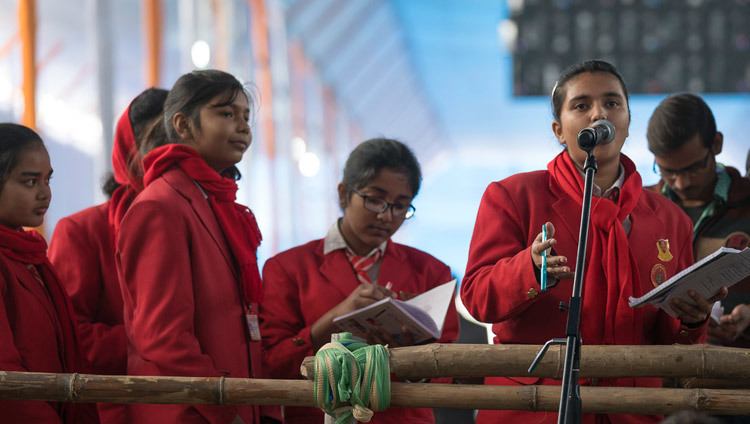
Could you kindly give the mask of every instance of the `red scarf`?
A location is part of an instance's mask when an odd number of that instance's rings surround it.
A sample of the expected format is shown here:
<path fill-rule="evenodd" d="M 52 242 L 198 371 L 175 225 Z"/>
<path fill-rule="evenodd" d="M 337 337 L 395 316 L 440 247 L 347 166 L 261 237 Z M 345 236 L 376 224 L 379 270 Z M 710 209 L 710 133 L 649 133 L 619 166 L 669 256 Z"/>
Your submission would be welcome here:
<path fill-rule="evenodd" d="M 5 256 L 23 263 L 36 265 L 57 314 L 61 332 L 60 339 L 63 345 L 61 347 L 65 355 L 63 365 L 64 372 L 85 372 L 83 365 L 83 357 L 74 323 L 75 321 L 72 305 L 54 270 L 46 255 L 47 244 L 43 237 L 35 231 L 14 231 L 0 224 L 0 250 Z"/>
<path fill-rule="evenodd" d="M 637 265 L 622 223 L 631 213 L 637 203 L 642 191 L 641 179 L 632 161 L 621 153 L 621 162 L 624 166 L 625 180 L 616 204 L 611 199 L 593 197 L 591 207 L 591 226 L 589 232 L 589 255 L 587 259 L 584 277 L 584 293 L 581 323 L 581 333 L 585 344 L 596 344 L 637 345 L 641 343 L 642 329 L 642 310 L 629 307 L 628 302 L 630 296 L 641 297 L 641 283 Z M 584 178 L 567 153 L 563 152 L 548 164 L 548 169 L 552 176 L 552 182 L 582 206 Z"/>
<path fill-rule="evenodd" d="M 142 176 L 136 166 L 138 160 L 138 153 L 133 131 L 129 116 L 129 108 L 123 113 L 118 121 L 115 134 L 112 155 L 113 170 L 115 179 L 120 185 L 112 194 L 108 209 L 108 219 L 114 240 L 116 244 L 120 223 L 136 196 L 143 188 Z"/>
<path fill-rule="evenodd" d="M 243 288 L 244 302 L 260 302 L 263 298 L 263 288 L 257 263 L 256 252 L 262 239 L 260 231 L 252 211 L 248 208 L 235 202 L 237 186 L 234 180 L 220 176 L 214 169 L 210 168 L 195 150 L 187 146 L 179 144 L 170 144 L 154 149 L 142 160 L 145 172 L 144 183 L 146 187 L 172 166 L 178 166 L 203 188 L 213 209 L 217 219 L 238 264 Z"/>

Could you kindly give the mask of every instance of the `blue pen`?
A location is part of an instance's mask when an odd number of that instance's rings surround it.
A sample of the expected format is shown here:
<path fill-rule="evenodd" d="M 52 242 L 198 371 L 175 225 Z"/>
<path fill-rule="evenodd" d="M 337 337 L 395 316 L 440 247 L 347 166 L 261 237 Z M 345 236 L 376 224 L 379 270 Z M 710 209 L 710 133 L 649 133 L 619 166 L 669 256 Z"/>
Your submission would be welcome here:
<path fill-rule="evenodd" d="M 541 289 L 542 291 L 546 290 L 547 286 L 547 249 L 545 249 L 542 254 L 541 280 Z M 542 233 L 542 242 L 547 242 L 547 235 L 546 224 L 543 224 Z"/>

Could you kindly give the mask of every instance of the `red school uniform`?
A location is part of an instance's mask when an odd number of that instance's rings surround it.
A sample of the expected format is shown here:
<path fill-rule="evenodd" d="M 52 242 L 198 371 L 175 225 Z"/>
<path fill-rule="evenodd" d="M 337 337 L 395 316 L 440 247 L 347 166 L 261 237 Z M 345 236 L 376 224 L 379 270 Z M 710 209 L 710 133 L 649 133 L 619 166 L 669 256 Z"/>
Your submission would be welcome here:
<path fill-rule="evenodd" d="M 80 349 L 70 302 L 51 265 L 46 256 L 46 241 L 35 231 L 16 231 L 0 226 L 0 347 L 0 370 L 11 371 L 60 373 L 87 372 Z M 0 416 L 4 422 L 23 423 L 99 423 L 94 404 L 85 404 L 33 401 L 0 400 Z"/>
<path fill-rule="evenodd" d="M 461 287 L 462 300 L 471 314 L 480 321 L 494 323 L 495 343 L 542 344 L 550 339 L 564 336 L 567 315 L 559 311 L 560 301 L 568 302 L 572 293 L 572 280 L 562 280 L 546 291 L 541 291 L 529 249 L 546 221 L 553 222 L 555 229 L 555 254 L 566 256 L 571 270 L 575 265 L 581 209 L 580 201 L 566 193 L 554 171 L 567 166 L 567 179 L 582 188 L 584 178 L 573 169 L 568 154 L 564 152 L 550 163 L 550 170 L 519 174 L 491 184 L 485 192 L 478 213 L 470 249 L 466 274 Z M 637 309 L 627 308 L 627 296 L 643 294 L 692 263 L 691 226 L 689 219 L 671 202 L 661 196 L 642 189 L 635 167 L 627 157 L 621 155 L 626 177 L 618 204 L 628 203 L 632 227 L 625 237 L 630 244 L 612 255 L 624 254 L 626 259 L 617 262 L 605 257 L 594 260 L 596 227 L 594 216 L 615 218 L 618 211 L 611 199 L 595 198 L 593 202 L 592 229 L 588 245 L 581 326 L 583 344 L 646 344 L 701 343 L 705 338 L 706 325 L 690 329 L 661 310 L 649 306 Z M 536 413 L 521 411 L 479 411 L 478 423 L 513 422 L 557 422 L 557 413 Z M 660 416 L 583 414 L 583 423 L 605 422 L 626 423 L 660 422 Z M 661 379 L 581 379 L 581 385 L 661 387 Z M 487 377 L 485 383 L 499 385 L 562 384 L 557 379 Z M 660 260 L 657 245 L 658 239 L 668 239 L 673 258 L 667 261 Z M 606 263 L 629 276 L 604 278 Z M 618 220 L 610 223 L 610 232 L 622 229 L 623 216 L 617 216 Z M 607 240 L 607 231 L 599 233 Z"/>
<path fill-rule="evenodd" d="M 324 255 L 324 238 L 285 251 L 268 260 L 263 268 L 263 279 L 266 290 L 265 299 L 261 306 L 261 331 L 263 335 L 264 361 L 271 377 L 288 379 L 301 378 L 299 368 L 304 357 L 314 355 L 310 338 L 310 329 L 313 323 L 332 308 L 341 302 L 360 284 L 342 248 Z M 452 278 L 448 267 L 427 253 L 388 240 L 377 281 L 384 283 L 391 282 L 393 292 L 421 293 L 448 281 Z M 434 423 L 433 410 L 426 408 L 390 408 L 385 411 L 375 413 L 370 423 Z M 323 423 L 323 412 L 316 408 L 308 407 L 284 407 L 285 424 L 314 423 Z M 458 335 L 458 314 L 452 301 L 443 328 L 443 333 L 439 343 L 449 343 L 455 341 Z"/>
<path fill-rule="evenodd" d="M 114 247 L 107 218 L 108 202 L 84 210 L 61 220 L 57 223 L 49 249 L 49 256 L 64 284 L 69 295 L 78 320 L 78 328 L 84 350 L 93 372 L 111 375 L 124 375 L 126 371 L 126 341 L 122 315 L 122 298 L 114 258 Z"/>
<path fill-rule="evenodd" d="M 203 186 L 178 165 L 169 166 L 149 182 L 148 158 L 179 151 L 200 162 L 208 171 L 220 177 L 203 162 L 194 150 L 184 146 L 170 145 L 152 151 L 144 160 L 147 186 L 132 204 L 121 223 L 116 261 L 123 293 L 125 325 L 128 342 L 128 375 L 190 376 L 249 378 L 262 378 L 260 343 L 251 340 L 245 321 L 244 289 L 233 252 Z M 229 423 L 238 415 L 246 424 L 259 423 L 259 407 L 249 405 L 216 406 L 212 405 L 134 405 L 127 405 L 127 422 L 140 423 Z"/>
<path fill-rule="evenodd" d="M 133 164 L 138 157 L 128 108 L 119 119 L 114 139 L 112 158 L 114 178 L 121 185 L 114 192 L 111 199 L 100 205 L 94 206 L 62 219 L 57 224 L 49 247 L 49 257 L 60 275 L 71 300 L 77 320 L 83 351 L 91 366 L 93 373 L 107 375 L 123 375 L 127 373 L 127 345 L 123 319 L 123 302 L 115 262 L 115 230 L 134 198 L 142 189 L 141 177 Z M 111 424 L 123 423 L 125 418 L 125 404 L 97 404 L 101 421 Z"/>
<path fill-rule="evenodd" d="M 115 251 L 107 215 L 109 202 L 89 208 L 58 221 L 49 248 L 49 256 L 57 271 L 70 297 L 77 321 L 83 351 L 91 367 L 91 372 L 104 375 L 125 375 L 127 371 L 127 346 L 122 314 L 123 304 L 114 258 Z M 124 422 L 124 404 L 97 404 L 101 421 L 114 424 Z"/>

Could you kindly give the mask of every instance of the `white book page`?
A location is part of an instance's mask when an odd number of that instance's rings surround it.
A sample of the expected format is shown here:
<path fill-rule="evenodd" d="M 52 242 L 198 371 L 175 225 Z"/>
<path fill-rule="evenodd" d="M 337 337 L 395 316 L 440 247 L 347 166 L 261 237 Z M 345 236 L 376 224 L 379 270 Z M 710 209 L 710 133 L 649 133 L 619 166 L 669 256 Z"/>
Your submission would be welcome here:
<path fill-rule="evenodd" d="M 722 247 L 715 252 L 692 265 L 640 298 L 630 298 L 630 307 L 638 307 L 650 304 L 663 309 L 671 315 L 676 316 L 669 303 L 674 298 L 679 298 L 692 304 L 694 303 L 687 293 L 691 289 L 704 298 L 710 298 L 723 286 L 729 287 L 750 275 L 750 247 L 741 251 L 734 249 Z"/>
<path fill-rule="evenodd" d="M 442 284 L 411 299 L 405 302 L 421 309 L 427 313 L 437 325 L 438 333 L 442 333 L 443 326 L 450 303 L 453 299 L 453 295 L 455 291 L 456 283 L 456 278 L 446 283 Z"/>

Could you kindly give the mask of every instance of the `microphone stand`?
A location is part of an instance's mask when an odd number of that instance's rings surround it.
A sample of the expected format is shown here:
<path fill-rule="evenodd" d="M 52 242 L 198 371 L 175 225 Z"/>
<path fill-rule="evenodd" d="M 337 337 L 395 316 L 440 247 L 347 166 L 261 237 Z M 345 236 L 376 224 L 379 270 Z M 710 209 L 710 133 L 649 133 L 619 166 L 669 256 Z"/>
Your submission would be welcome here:
<path fill-rule="evenodd" d="M 581 220 L 573 288 L 569 304 L 567 308 L 562 301 L 559 306 L 561 310 L 568 309 L 568 318 L 565 339 L 554 339 L 547 341 L 532 363 L 528 371 L 532 373 L 550 346 L 565 344 L 566 349 L 558 417 L 558 424 L 580 423 L 582 417 L 580 391 L 578 380 L 581 347 L 580 326 L 582 299 L 583 276 L 585 269 L 586 250 L 589 231 L 590 214 L 594 176 L 598 169 L 595 157 L 592 152 L 595 144 L 589 147 L 579 146 L 587 153 L 587 158 L 584 165 L 585 179 Z"/>

